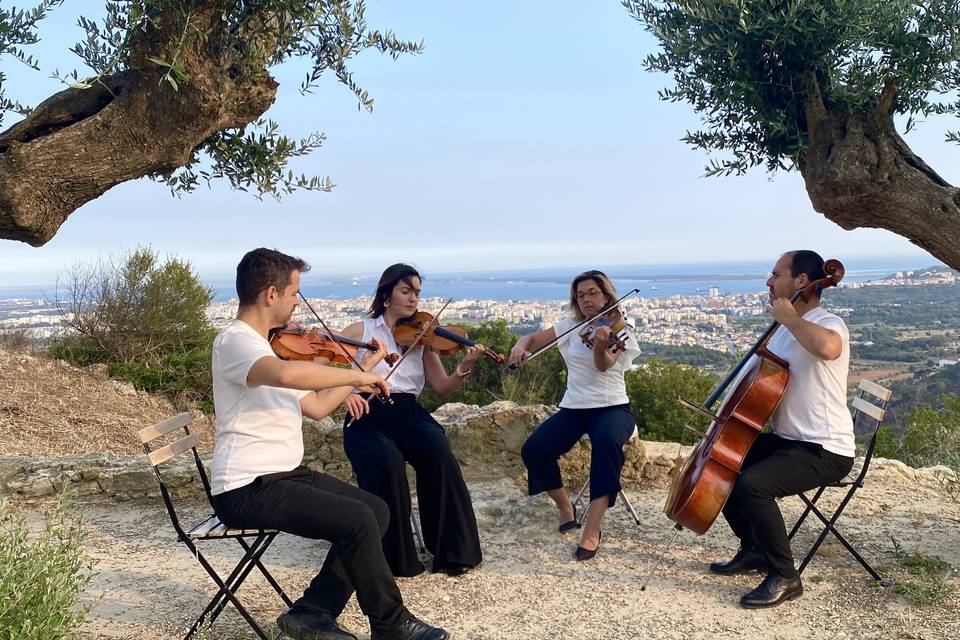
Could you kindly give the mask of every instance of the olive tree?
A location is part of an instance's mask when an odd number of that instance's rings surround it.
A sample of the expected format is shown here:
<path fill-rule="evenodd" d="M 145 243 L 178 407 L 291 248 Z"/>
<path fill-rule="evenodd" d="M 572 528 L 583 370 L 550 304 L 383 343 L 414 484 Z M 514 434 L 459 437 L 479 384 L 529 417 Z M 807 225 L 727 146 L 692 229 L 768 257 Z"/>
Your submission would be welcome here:
<path fill-rule="evenodd" d="M 647 69 L 672 75 L 673 84 L 659 93 L 663 100 L 690 103 L 702 119 L 703 130 L 688 133 L 681 139 L 697 148 L 724 155 L 710 160 L 707 175 L 739 174 L 759 165 L 770 171 L 799 169 L 814 209 L 845 229 L 869 227 L 886 229 L 903 236 L 954 268 L 960 268 L 960 193 L 909 148 L 896 125 L 898 120 L 908 132 L 917 120 L 933 115 L 960 115 L 960 0 L 622 0 L 622 4 L 658 40 L 661 49 L 645 58 Z M 947 142 L 960 143 L 960 133 L 947 133 Z"/>
<path fill-rule="evenodd" d="M 260 118 L 276 99 L 278 84 L 269 71 L 287 61 L 300 61 L 307 70 L 300 91 L 307 94 L 327 70 L 357 95 L 361 107 L 372 110 L 373 100 L 354 80 L 346 64 L 361 51 L 372 49 L 394 56 L 422 51 L 422 45 L 367 27 L 364 0 L 106 0 L 102 20 L 78 19 L 86 38 L 71 48 L 87 70 L 62 76 L 66 88 L 32 108 L 19 104 L 0 75 L 0 111 L 19 111 L 24 117 L 0 134 L 0 238 L 19 240 L 38 246 L 47 242 L 74 210 L 118 184 L 145 176 L 165 181 L 175 193 L 191 192 L 201 180 L 226 179 L 232 187 L 277 196 L 295 189 L 330 189 L 330 180 L 294 174 L 285 168 L 290 158 L 308 153 L 324 141 L 318 132 L 298 141 L 282 134 L 277 124 Z M 0 54 L 38 69 L 37 61 L 24 49 L 38 40 L 41 20 L 63 0 L 34 0 L 32 9 L 0 8 Z"/>

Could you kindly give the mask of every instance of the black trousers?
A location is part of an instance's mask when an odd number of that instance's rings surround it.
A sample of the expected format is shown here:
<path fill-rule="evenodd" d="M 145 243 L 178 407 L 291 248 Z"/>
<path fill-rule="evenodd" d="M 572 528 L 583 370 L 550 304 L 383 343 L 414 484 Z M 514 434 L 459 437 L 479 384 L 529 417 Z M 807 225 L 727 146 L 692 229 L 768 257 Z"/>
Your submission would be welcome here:
<path fill-rule="evenodd" d="M 792 578 L 797 574 L 785 526 L 776 498 L 798 494 L 841 479 L 852 469 L 854 459 L 827 451 L 817 444 L 786 439 L 771 433 L 761 433 L 747 454 L 739 477 L 723 510 L 724 516 L 744 548 L 758 550 L 765 556 L 773 571 L 786 578 Z"/>
<path fill-rule="evenodd" d="M 414 576 L 424 571 L 415 547 L 410 520 L 412 506 L 405 465 L 408 461 L 415 471 L 420 520 L 426 548 L 433 554 L 435 568 L 453 564 L 477 566 L 482 560 L 478 530 L 470 495 L 458 463 L 451 450 L 444 430 L 418 402 L 413 394 L 397 393 L 391 395 L 394 405 L 386 405 L 374 399 L 370 401 L 370 413 L 347 426 L 344 431 L 344 448 L 357 476 L 359 487 L 385 500 L 390 512 L 390 522 L 382 541 L 384 554 L 395 576 Z"/>
<path fill-rule="evenodd" d="M 609 506 L 613 506 L 621 489 L 620 474 L 625 461 L 623 447 L 635 430 L 635 420 L 627 404 L 587 409 L 571 409 L 563 408 L 543 422 L 528 438 L 521 449 L 521 455 L 528 472 L 528 491 L 530 495 L 563 487 L 558 461 L 561 455 L 569 451 L 584 434 L 589 434 L 591 445 L 590 492 L 591 501 L 606 495 L 609 499 Z"/>
<path fill-rule="evenodd" d="M 338 617 L 355 589 L 360 608 L 370 619 L 372 629 L 382 631 L 394 628 L 408 616 L 398 587 L 384 557 L 380 544 L 381 535 L 387 528 L 389 513 L 382 500 L 347 483 L 301 466 L 289 472 L 261 476 L 249 485 L 213 496 L 215 509 L 222 522 L 232 528 L 272 528 L 306 538 L 328 540 L 333 544 L 320 570 L 294 606 Z"/>

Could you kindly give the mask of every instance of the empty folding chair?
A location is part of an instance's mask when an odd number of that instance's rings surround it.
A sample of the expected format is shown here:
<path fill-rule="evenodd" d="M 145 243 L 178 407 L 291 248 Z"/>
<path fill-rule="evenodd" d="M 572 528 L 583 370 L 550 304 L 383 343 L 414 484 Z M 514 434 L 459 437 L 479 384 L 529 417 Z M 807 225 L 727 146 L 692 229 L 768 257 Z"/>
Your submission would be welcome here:
<path fill-rule="evenodd" d="M 275 538 L 279 531 L 256 529 L 229 529 L 213 514 L 191 528 L 185 529 L 181 524 L 172 502 L 171 496 L 161 474 L 159 466 L 180 454 L 191 451 L 208 500 L 212 504 L 209 482 L 197 449 L 198 435 L 189 431 L 190 413 L 182 413 L 139 431 L 138 435 L 147 455 L 149 463 L 154 470 L 161 494 L 179 541 L 185 544 L 192 554 L 213 580 L 219 589 L 187 634 L 184 640 L 188 640 L 194 636 L 204 623 L 212 624 L 229 601 L 262 640 L 270 639 L 237 598 L 236 593 L 255 566 L 289 608 L 292 602 L 261 562 L 261 558 Z M 245 552 L 226 579 L 222 578 L 196 546 L 199 541 L 235 539 Z M 162 446 L 155 446 L 152 442 L 181 428 L 185 436 Z"/>
<path fill-rule="evenodd" d="M 880 575 L 836 528 L 836 523 L 856 491 L 864 486 L 864 482 L 876 445 L 879 428 L 885 414 L 885 407 L 893 393 L 885 387 L 864 379 L 860 381 L 858 387 L 860 394 L 852 400 L 854 425 L 860 420 L 869 420 L 872 424 L 872 432 L 860 471 L 856 477 L 821 486 L 811 499 L 802 493 L 798 495 L 807 506 L 791 530 L 788 537 L 792 539 L 809 514 L 813 513 L 825 526 L 799 566 L 798 572 L 802 573 L 825 539 L 830 532 L 858 561 L 875 580 L 885 585 L 889 585 Z M 823 493 L 827 488 L 838 488 L 848 490 L 831 517 L 827 518 L 816 505 Z"/>

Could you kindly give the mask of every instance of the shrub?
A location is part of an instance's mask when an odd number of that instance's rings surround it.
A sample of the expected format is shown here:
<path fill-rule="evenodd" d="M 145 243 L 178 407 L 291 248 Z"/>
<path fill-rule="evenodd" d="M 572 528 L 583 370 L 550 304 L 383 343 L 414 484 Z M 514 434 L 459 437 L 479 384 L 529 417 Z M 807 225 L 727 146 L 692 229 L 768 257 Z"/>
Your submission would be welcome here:
<path fill-rule="evenodd" d="M 645 429 L 644 438 L 655 440 L 691 443 L 698 439 L 697 431 L 702 431 L 708 426 L 708 419 L 678 404 L 678 395 L 694 403 L 706 400 L 714 385 L 714 379 L 700 370 L 677 364 L 668 363 L 656 358 L 650 358 L 645 364 L 626 373 L 626 382 L 631 408 Z"/>
<path fill-rule="evenodd" d="M 56 507 L 45 515 L 45 527 L 38 533 L 31 536 L 24 513 L 13 509 L 5 499 L 0 498 L 0 595 L 0 640 L 57 640 L 68 637 L 87 617 L 91 606 L 77 606 L 81 593 L 93 576 L 92 563 L 87 560 L 82 546 L 85 536 L 79 519 L 67 514 L 68 493 L 65 488 Z"/>
<path fill-rule="evenodd" d="M 205 410 L 212 408 L 212 385 L 210 369 L 210 353 L 215 332 L 206 317 L 206 310 L 212 298 L 212 290 L 201 282 L 188 263 L 171 257 L 162 263 L 151 249 L 139 248 L 116 259 L 107 258 L 92 264 L 77 265 L 68 273 L 67 296 L 57 300 L 64 324 L 73 331 L 49 347 L 48 354 L 82 366 L 106 362 L 112 376 L 130 381 L 139 389 L 165 392 L 178 407 L 196 405 Z"/>

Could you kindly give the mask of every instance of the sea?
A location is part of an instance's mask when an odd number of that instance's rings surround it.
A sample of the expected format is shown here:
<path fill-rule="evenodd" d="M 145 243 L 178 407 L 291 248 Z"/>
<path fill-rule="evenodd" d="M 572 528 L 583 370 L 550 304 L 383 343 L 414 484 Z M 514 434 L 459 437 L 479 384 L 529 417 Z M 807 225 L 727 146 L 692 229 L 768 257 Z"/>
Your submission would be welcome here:
<path fill-rule="evenodd" d="M 534 300 L 565 300 L 569 294 L 569 283 L 576 274 L 587 268 L 599 268 L 609 275 L 621 294 L 636 288 L 641 297 L 666 297 L 676 295 L 706 295 L 714 286 L 723 295 L 764 291 L 771 262 L 748 262 L 608 266 L 592 266 L 582 269 L 567 267 L 455 272 L 423 272 L 422 294 L 427 297 L 505 301 Z M 330 276 L 312 271 L 303 275 L 300 289 L 308 298 L 333 298 L 346 299 L 371 297 L 380 273 Z M 885 278 L 899 272 L 911 271 L 939 265 L 933 258 L 921 257 L 873 257 L 846 259 L 844 283 L 856 283 Z M 0 286 L 0 300 L 17 298 L 36 299 L 54 299 L 57 287 L 50 285 Z M 221 301 L 236 297 L 233 278 L 226 276 L 200 276 L 203 281 L 214 289 L 214 301 Z"/>

